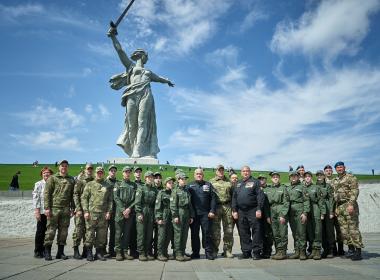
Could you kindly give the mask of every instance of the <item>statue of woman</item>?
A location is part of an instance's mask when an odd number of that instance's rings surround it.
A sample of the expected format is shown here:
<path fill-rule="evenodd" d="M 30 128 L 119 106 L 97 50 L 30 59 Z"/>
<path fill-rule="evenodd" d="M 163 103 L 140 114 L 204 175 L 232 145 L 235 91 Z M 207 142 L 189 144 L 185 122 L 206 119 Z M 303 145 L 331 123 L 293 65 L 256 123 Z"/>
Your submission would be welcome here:
<path fill-rule="evenodd" d="M 116 37 L 117 32 L 116 28 L 111 27 L 107 35 L 111 38 L 114 47 L 122 63 L 127 70 L 123 73 L 112 76 L 110 80 L 111 88 L 118 90 L 126 86 L 122 96 L 121 106 L 126 107 L 125 122 L 124 130 L 117 140 L 117 145 L 121 147 L 131 158 L 136 158 L 147 157 L 156 158 L 159 151 L 157 136 L 157 132 L 155 111 L 154 100 L 149 82 L 155 82 L 166 83 L 173 88 L 174 84 L 171 81 L 156 74 L 144 67 L 148 59 L 148 53 L 142 49 L 138 49 L 132 53 L 131 58 L 135 63 L 132 62 L 125 53 Z"/>

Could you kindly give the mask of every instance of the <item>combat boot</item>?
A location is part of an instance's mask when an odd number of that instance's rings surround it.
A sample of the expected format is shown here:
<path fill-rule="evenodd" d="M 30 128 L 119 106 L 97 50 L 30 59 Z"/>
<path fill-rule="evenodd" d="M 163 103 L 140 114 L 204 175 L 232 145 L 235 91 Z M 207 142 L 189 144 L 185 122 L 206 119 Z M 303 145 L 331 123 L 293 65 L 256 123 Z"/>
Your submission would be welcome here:
<path fill-rule="evenodd" d="M 313 259 L 316 260 L 321 260 L 321 256 L 320 249 L 316 249 L 315 248 L 314 253 Z"/>
<path fill-rule="evenodd" d="M 94 261 L 94 257 L 92 251 L 92 246 L 88 246 L 87 248 L 86 246 L 87 251 L 86 255 L 87 255 L 86 259 L 88 260 L 86 261 Z"/>
<path fill-rule="evenodd" d="M 300 252 L 299 259 L 302 260 L 306 260 L 307 258 L 306 254 L 305 249 L 301 249 Z"/>
<path fill-rule="evenodd" d="M 45 254 L 45 260 L 47 261 L 51 261 L 52 259 L 51 253 L 51 249 L 52 245 L 46 245 L 45 247 L 45 251 L 44 256 Z"/>
<path fill-rule="evenodd" d="M 165 262 L 169 259 L 168 258 L 161 254 L 159 254 L 157 258 L 157 260 Z"/>
<path fill-rule="evenodd" d="M 123 255 L 121 251 L 117 251 L 116 254 L 116 261 L 123 261 L 124 260 Z"/>
<path fill-rule="evenodd" d="M 355 247 L 353 245 L 349 245 L 348 247 L 348 251 L 346 255 L 345 256 L 346 258 L 350 258 L 354 255 L 355 251 Z"/>
<path fill-rule="evenodd" d="M 351 256 L 352 261 L 357 261 L 362 260 L 361 249 L 362 248 L 356 248 L 354 253 L 352 257 Z"/>
<path fill-rule="evenodd" d="M 58 245 L 58 250 L 56 255 L 56 259 L 60 259 L 67 260 L 68 258 L 64 253 L 64 245 Z"/>
<path fill-rule="evenodd" d="M 86 246 L 83 246 L 82 256 L 81 254 L 82 259 L 85 259 L 87 256 L 87 250 Z"/>
<path fill-rule="evenodd" d="M 226 250 L 225 253 L 225 257 L 228 258 L 234 258 L 234 256 L 230 250 Z"/>
<path fill-rule="evenodd" d="M 278 250 L 275 255 L 274 254 L 271 258 L 275 260 L 282 260 L 286 259 L 287 255 L 286 257 L 286 254 L 284 250 Z"/>
<path fill-rule="evenodd" d="M 102 261 L 106 261 L 107 259 L 105 258 L 103 253 L 104 249 L 102 248 L 98 248 L 96 254 L 96 259 Z"/>
<path fill-rule="evenodd" d="M 340 256 L 344 256 L 345 254 L 343 242 L 338 242 L 338 246 L 337 255 Z"/>
<path fill-rule="evenodd" d="M 178 261 L 183 262 L 185 261 L 185 257 L 182 255 L 176 255 L 176 258 L 174 258 Z"/>
<path fill-rule="evenodd" d="M 149 254 L 147 256 L 148 261 L 156 260 L 155 259 L 155 257 L 153 255 Z"/>
<path fill-rule="evenodd" d="M 183 255 L 185 261 L 190 261 L 191 259 L 191 257 L 190 257 L 185 254 L 186 255 Z"/>
<path fill-rule="evenodd" d="M 333 246 L 331 247 L 327 250 L 327 253 L 326 258 L 333 258 L 334 257 L 333 250 L 334 247 Z"/>
<path fill-rule="evenodd" d="M 74 246 L 74 253 L 73 258 L 78 260 L 82 259 L 81 254 L 80 256 L 78 246 Z"/>
<path fill-rule="evenodd" d="M 128 254 L 127 255 L 125 258 L 125 259 L 129 260 L 133 260 L 136 258 L 132 255 Z"/>
<path fill-rule="evenodd" d="M 300 251 L 296 249 L 293 255 L 292 253 L 288 258 L 291 259 L 299 259 L 300 257 Z"/>
<path fill-rule="evenodd" d="M 139 257 L 139 261 L 148 261 L 148 259 L 146 255 L 144 254 L 140 254 Z"/>
<path fill-rule="evenodd" d="M 116 252 L 115 254 L 114 248 L 113 250 L 110 246 L 108 253 L 107 253 L 103 256 L 106 258 L 111 258 L 116 257 Z"/>
<path fill-rule="evenodd" d="M 315 255 L 315 251 L 317 250 L 313 249 L 312 248 L 312 252 L 307 256 L 307 259 L 313 259 L 314 255 Z"/>

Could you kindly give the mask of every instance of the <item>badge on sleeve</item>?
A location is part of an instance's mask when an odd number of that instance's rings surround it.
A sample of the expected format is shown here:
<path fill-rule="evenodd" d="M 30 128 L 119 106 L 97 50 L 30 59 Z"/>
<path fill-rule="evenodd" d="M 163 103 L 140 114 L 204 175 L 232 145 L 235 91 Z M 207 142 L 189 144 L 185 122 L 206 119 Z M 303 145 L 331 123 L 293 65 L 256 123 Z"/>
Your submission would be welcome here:
<path fill-rule="evenodd" d="M 250 182 L 246 183 L 245 187 L 248 188 L 253 188 L 253 184 L 254 186 L 253 182 Z"/>

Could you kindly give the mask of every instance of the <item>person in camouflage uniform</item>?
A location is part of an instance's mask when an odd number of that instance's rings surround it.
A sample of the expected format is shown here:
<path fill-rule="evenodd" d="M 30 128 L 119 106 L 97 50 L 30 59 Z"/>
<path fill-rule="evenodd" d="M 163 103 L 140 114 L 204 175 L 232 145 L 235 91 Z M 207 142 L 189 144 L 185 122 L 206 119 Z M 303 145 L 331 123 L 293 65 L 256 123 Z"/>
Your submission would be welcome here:
<path fill-rule="evenodd" d="M 173 231 L 172 218 L 170 207 L 170 200 L 175 179 L 171 177 L 167 177 L 165 181 L 165 189 L 160 190 L 158 194 L 156 199 L 155 212 L 155 218 L 158 229 L 158 240 L 157 244 L 158 254 L 157 259 L 161 261 L 167 261 L 169 257 L 168 254 L 168 248 L 169 244 L 172 239 L 173 235 Z"/>
<path fill-rule="evenodd" d="M 312 178 L 312 173 L 308 170 L 305 174 L 304 187 L 305 185 L 310 201 L 310 211 L 308 216 L 307 229 L 307 239 L 311 246 L 313 251 L 309 254 L 308 259 L 321 260 L 322 231 L 322 222 L 325 218 L 326 212 L 326 207 L 325 203 L 324 196 L 321 186 L 313 183 Z"/>
<path fill-rule="evenodd" d="M 172 218 L 172 222 L 174 234 L 174 249 L 175 259 L 178 261 L 187 261 L 191 259 L 190 257 L 186 256 L 185 252 L 189 228 L 189 226 L 193 221 L 195 214 L 191 201 L 191 195 L 188 190 L 186 186 L 186 182 L 187 176 L 183 173 L 177 173 L 176 176 L 178 182 L 177 186 L 173 189 L 172 194 L 170 200 L 170 207 Z"/>
<path fill-rule="evenodd" d="M 297 165 L 296 172 L 297 172 L 299 176 L 299 180 L 302 184 L 304 181 L 305 169 L 303 165 L 299 165 L 298 167 Z"/>
<path fill-rule="evenodd" d="M 333 218 L 335 231 L 336 239 L 336 243 L 338 244 L 334 244 L 333 252 L 334 256 L 344 256 L 345 254 L 342 237 L 339 224 L 336 216 L 334 212 L 334 219 Z M 333 175 L 333 169 L 331 165 L 326 165 L 324 168 L 325 179 L 326 183 L 331 185 L 334 178 Z M 334 210 L 335 212 L 335 203 L 334 205 Z"/>
<path fill-rule="evenodd" d="M 223 226 L 223 255 L 228 258 L 233 258 L 232 250 L 233 244 L 233 222 L 231 205 L 232 197 L 232 185 L 224 174 L 224 166 L 219 164 L 216 168 L 216 176 L 209 181 L 213 185 L 217 200 L 217 211 L 215 217 L 212 221 L 212 237 L 213 257 L 216 258 L 218 253 L 219 246 L 221 239 L 221 222 Z"/>
<path fill-rule="evenodd" d="M 266 259 L 270 258 L 271 257 L 273 242 L 273 232 L 271 226 L 271 221 L 270 206 L 267 193 L 268 192 L 270 187 L 267 184 L 267 179 L 265 175 L 263 174 L 259 174 L 258 178 L 260 185 L 260 187 L 263 192 L 265 196 L 265 199 L 263 211 L 263 247 L 261 255 L 261 258 Z"/>
<path fill-rule="evenodd" d="M 75 227 L 72 235 L 74 252 L 74 259 L 80 259 L 85 256 L 86 252 L 86 248 L 83 248 L 82 257 L 79 253 L 79 248 L 81 241 L 85 242 L 85 223 L 83 215 L 83 210 L 81 202 L 81 196 L 86 184 L 94 179 L 93 174 L 93 166 L 91 163 L 87 163 L 85 169 L 85 174 L 79 178 L 79 176 L 76 183 L 74 187 L 74 201 L 75 205 L 74 218 L 74 223 Z"/>
<path fill-rule="evenodd" d="M 112 208 L 112 201 L 113 199 L 112 190 L 104 178 L 104 169 L 100 166 L 96 168 L 96 179 L 87 183 L 81 197 L 86 225 L 86 235 L 85 244 L 87 251 L 87 261 L 93 261 L 92 247 L 95 245 L 96 251 L 96 258 L 103 261 L 107 260 L 104 256 L 107 240 L 107 236 L 108 220 L 110 219 Z"/>
<path fill-rule="evenodd" d="M 45 260 L 52 260 L 51 251 L 52 243 L 53 243 L 56 231 L 58 230 L 57 238 L 58 250 L 56 257 L 58 259 L 66 259 L 68 258 L 64 253 L 70 220 L 71 215 L 74 209 L 74 205 L 73 196 L 75 181 L 73 177 L 68 175 L 68 170 L 69 164 L 67 160 L 63 160 L 59 162 L 59 172 L 56 174 L 49 177 L 46 183 L 44 194 L 44 202 L 45 214 L 47 218 L 47 229 L 44 242 L 45 250 Z"/>
<path fill-rule="evenodd" d="M 288 242 L 288 216 L 290 201 L 288 191 L 286 186 L 280 183 L 280 174 L 277 172 L 272 172 L 269 174 L 271 177 L 272 185 L 268 187 L 264 188 L 264 193 L 266 194 L 270 208 L 269 224 L 271 225 L 276 252 L 271 259 L 280 260 L 286 259 L 286 254 Z"/>
<path fill-rule="evenodd" d="M 115 242 L 116 260 L 121 261 L 125 258 L 132 260 L 135 258 L 131 255 L 124 256 L 125 252 L 130 244 L 131 240 L 131 233 L 134 226 L 135 220 L 135 212 L 134 208 L 135 204 L 135 195 L 137 187 L 136 183 L 132 182 L 130 179 L 132 169 L 127 166 L 122 169 L 123 175 L 123 181 L 119 184 L 114 187 L 114 200 L 116 205 L 115 216 L 116 227 L 115 232 Z"/>
<path fill-rule="evenodd" d="M 154 225 L 153 232 L 153 236 L 152 243 L 149 249 L 149 254 L 154 256 L 156 259 L 158 255 L 158 226 L 155 220 L 153 227 Z M 162 176 L 160 172 L 154 172 L 153 177 L 154 175 L 154 185 L 157 189 L 158 192 L 164 188 L 162 184 Z"/>
<path fill-rule="evenodd" d="M 290 259 L 295 259 L 306 260 L 306 226 L 308 213 L 310 212 L 310 201 L 306 190 L 304 186 L 300 182 L 298 173 L 293 171 L 289 175 L 290 180 L 290 184 L 287 189 L 288 190 L 290 206 L 289 211 L 289 222 L 293 236 L 294 242 L 295 253 L 289 256 Z"/>
<path fill-rule="evenodd" d="M 148 171 L 144 173 L 145 181 L 145 185 L 138 188 L 136 192 L 136 198 L 135 206 L 136 216 L 137 242 L 137 246 L 139 254 L 139 260 L 141 261 L 154 260 L 154 256 L 149 255 L 149 249 L 151 245 L 153 236 L 154 210 L 155 206 L 155 202 L 158 191 L 154 186 L 153 172 Z"/>
<path fill-rule="evenodd" d="M 111 217 L 109 220 L 108 226 L 109 230 L 108 245 L 108 254 L 105 255 L 105 257 L 111 258 L 116 256 L 115 249 L 115 221 L 116 205 L 115 201 L 113 201 L 112 206 Z M 116 187 L 120 184 L 120 181 L 116 178 L 117 168 L 115 165 L 110 165 L 108 169 L 108 176 L 106 180 L 112 191 L 113 192 Z"/>
<path fill-rule="evenodd" d="M 334 203 L 333 190 L 330 184 L 326 183 L 325 178 L 324 171 L 320 170 L 316 172 L 317 180 L 316 184 L 320 186 L 323 196 L 325 203 L 326 211 L 326 215 L 324 220 L 322 220 L 322 243 L 323 251 L 322 258 L 333 258 L 333 252 L 335 245 L 334 221 Z"/>
<path fill-rule="evenodd" d="M 332 184 L 334 191 L 334 199 L 336 202 L 336 206 L 335 213 L 339 223 L 344 244 L 348 245 L 349 249 L 347 256 L 356 261 L 362 259 L 361 250 L 363 247 L 362 237 L 359 228 L 359 207 L 357 201 L 359 193 L 359 188 L 357 179 L 355 176 L 346 173 L 344 162 L 337 162 L 335 165 L 335 169 L 338 175 L 337 177 L 333 179 Z"/>

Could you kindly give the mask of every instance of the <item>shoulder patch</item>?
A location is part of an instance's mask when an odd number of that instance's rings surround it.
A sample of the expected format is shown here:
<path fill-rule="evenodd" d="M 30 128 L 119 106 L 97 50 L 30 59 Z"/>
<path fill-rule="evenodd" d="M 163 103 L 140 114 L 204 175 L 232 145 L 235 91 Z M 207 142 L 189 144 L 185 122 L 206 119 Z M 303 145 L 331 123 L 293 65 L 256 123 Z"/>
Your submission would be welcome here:
<path fill-rule="evenodd" d="M 170 197 L 170 201 L 173 201 L 174 200 L 173 197 Z"/>

